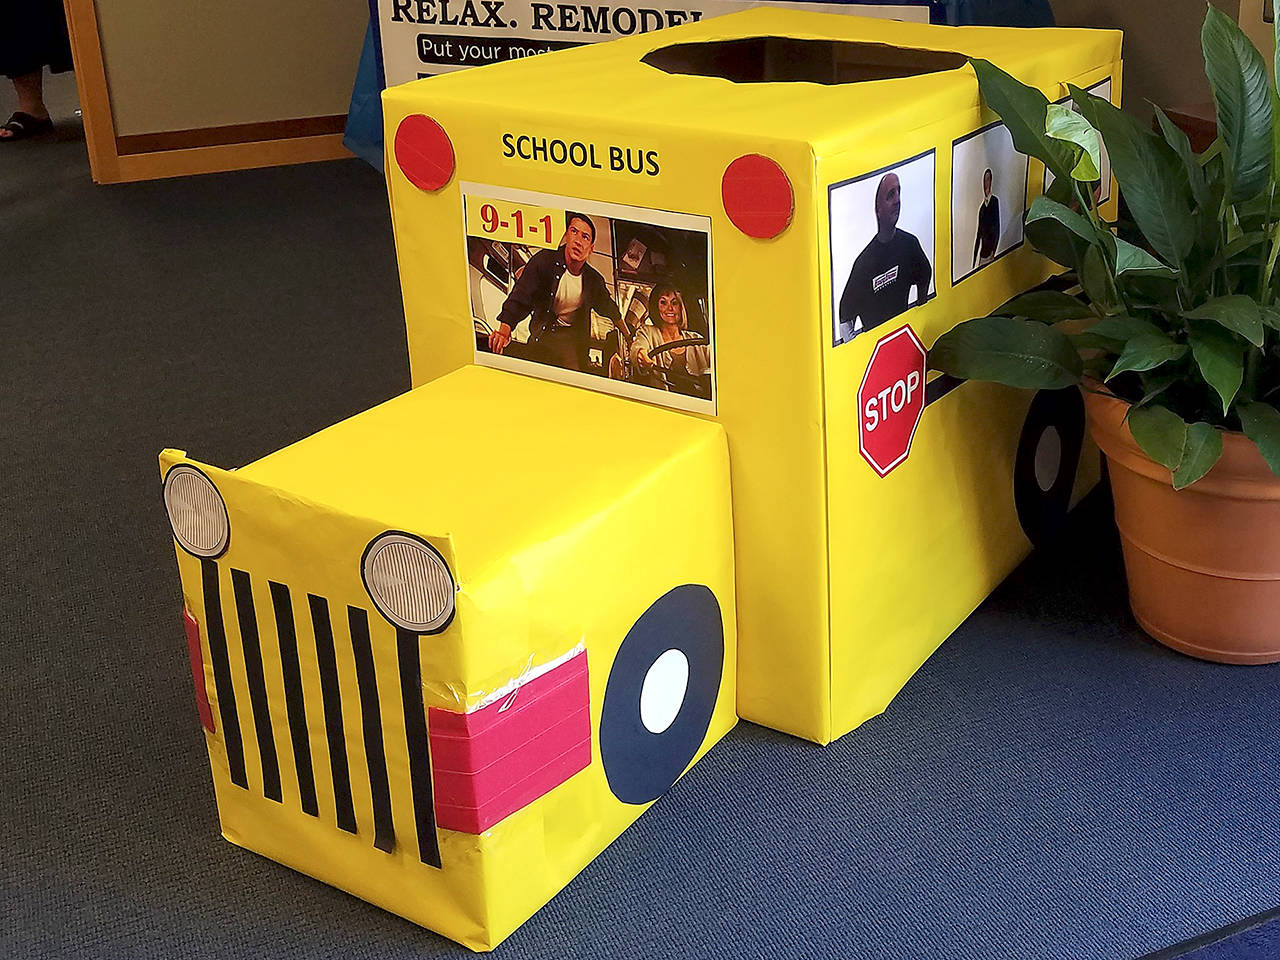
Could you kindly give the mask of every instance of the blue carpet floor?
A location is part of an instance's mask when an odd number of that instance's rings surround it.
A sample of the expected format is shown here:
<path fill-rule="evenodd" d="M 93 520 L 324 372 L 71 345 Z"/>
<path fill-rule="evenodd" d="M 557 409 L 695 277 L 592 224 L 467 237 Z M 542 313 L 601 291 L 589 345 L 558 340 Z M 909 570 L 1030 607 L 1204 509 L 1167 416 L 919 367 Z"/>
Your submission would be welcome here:
<path fill-rule="evenodd" d="M 170 443 L 224 466 L 245 462 L 406 388 L 408 369 L 385 199 L 378 176 L 355 161 L 110 188 L 90 185 L 81 142 L 62 139 L 0 150 L 0 399 L 0 517 L 3 524 L 0 677 L 6 736 L 0 776 L 0 946 L 11 957 L 445 958 L 466 954 L 440 937 L 220 840 L 187 665 L 172 548 L 159 496 L 156 451 Z M 1280 668 L 1228 668 L 1187 659 L 1146 640 L 1127 614 L 1117 546 L 1102 496 L 1079 510 L 1068 543 L 1031 558 L 930 660 L 884 714 L 825 750 L 744 724 L 497 953 L 530 960 L 797 957 L 845 960 L 1133 958 L 1280 905 L 1280 772 L 1275 764 Z"/>

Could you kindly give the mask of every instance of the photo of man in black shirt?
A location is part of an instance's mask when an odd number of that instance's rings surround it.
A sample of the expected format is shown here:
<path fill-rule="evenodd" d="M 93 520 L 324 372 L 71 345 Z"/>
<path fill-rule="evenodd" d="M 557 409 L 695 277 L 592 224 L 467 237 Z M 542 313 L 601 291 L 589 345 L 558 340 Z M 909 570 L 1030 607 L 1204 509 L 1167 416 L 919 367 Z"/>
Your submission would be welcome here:
<path fill-rule="evenodd" d="M 979 208 L 977 219 L 977 226 L 973 254 L 973 267 L 984 266 L 994 259 L 999 241 L 1000 229 L 1000 211 L 998 198 L 992 195 L 993 172 L 989 167 L 983 175 L 983 186 L 984 198 Z"/>
<path fill-rule="evenodd" d="M 1022 246 L 1029 157 L 1017 150 L 1008 127 L 1003 122 L 996 122 L 972 131 L 953 141 L 951 172 L 951 231 L 951 280 L 953 285 L 979 273 L 987 266 Z"/>
<path fill-rule="evenodd" d="M 899 175 L 891 172 L 884 175 L 878 183 L 875 199 L 877 233 L 855 259 L 839 303 L 838 316 L 842 341 L 882 324 L 927 299 L 932 275 L 932 266 L 917 236 L 897 228 L 901 207 L 901 185 Z"/>
<path fill-rule="evenodd" d="M 514 328 L 527 317 L 531 321 L 531 334 L 526 355 L 528 359 L 575 371 L 587 370 L 591 311 L 617 323 L 621 321 L 620 310 L 603 277 L 587 262 L 594 248 L 596 230 L 594 222 L 586 215 L 568 212 L 564 237 L 559 248 L 539 250 L 525 265 L 503 305 L 488 343 L 491 352 L 501 354 L 511 342 Z"/>

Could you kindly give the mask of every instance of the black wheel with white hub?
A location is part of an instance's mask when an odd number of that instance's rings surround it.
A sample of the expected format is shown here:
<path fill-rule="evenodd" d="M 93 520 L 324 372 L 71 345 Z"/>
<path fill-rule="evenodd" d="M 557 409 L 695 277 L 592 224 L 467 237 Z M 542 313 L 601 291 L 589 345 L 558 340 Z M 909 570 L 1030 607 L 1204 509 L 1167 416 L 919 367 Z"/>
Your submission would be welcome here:
<path fill-rule="evenodd" d="M 719 693 L 724 662 L 724 629 L 720 607 L 712 591 L 701 584 L 684 584 L 669 591 L 651 605 L 629 630 L 614 660 L 606 686 L 599 733 L 601 758 L 611 792 L 623 803 L 646 804 L 664 794 L 689 765 L 705 740 Z"/>
<path fill-rule="evenodd" d="M 1041 390 L 1033 398 L 1021 433 L 1014 466 L 1014 498 L 1019 521 L 1029 540 L 1037 546 L 1052 539 L 1062 531 L 1069 510 L 1084 438 L 1085 416 L 1083 401 L 1077 388 L 1071 387 L 1058 390 Z"/>

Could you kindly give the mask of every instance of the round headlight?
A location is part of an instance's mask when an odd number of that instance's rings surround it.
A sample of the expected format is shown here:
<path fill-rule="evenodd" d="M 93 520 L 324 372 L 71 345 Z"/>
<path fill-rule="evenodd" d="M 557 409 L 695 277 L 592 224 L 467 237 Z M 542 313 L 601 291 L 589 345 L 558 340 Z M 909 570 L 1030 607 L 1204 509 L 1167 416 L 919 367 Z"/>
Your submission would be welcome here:
<path fill-rule="evenodd" d="M 170 469 L 164 479 L 164 501 L 174 535 L 181 548 L 200 558 L 216 558 L 227 550 L 230 535 L 228 514 L 224 501 L 211 480 L 195 467 L 187 464 L 179 464 Z"/>
<path fill-rule="evenodd" d="M 416 633 L 438 633 L 448 625 L 454 612 L 456 586 L 441 554 L 425 540 L 403 532 L 386 532 L 377 537 L 367 546 L 362 559 L 362 575 L 365 586 L 377 610 L 394 625 Z"/>

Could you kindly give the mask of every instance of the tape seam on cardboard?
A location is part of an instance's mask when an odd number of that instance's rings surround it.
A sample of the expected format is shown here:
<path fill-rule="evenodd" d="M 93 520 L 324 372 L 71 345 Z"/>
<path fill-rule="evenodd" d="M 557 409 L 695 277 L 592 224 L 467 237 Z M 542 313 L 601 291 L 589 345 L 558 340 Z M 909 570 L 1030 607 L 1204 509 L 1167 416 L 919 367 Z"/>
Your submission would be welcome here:
<path fill-rule="evenodd" d="M 816 289 L 815 303 L 820 315 L 815 331 L 818 338 L 817 361 L 818 370 L 819 414 L 821 421 L 821 463 L 823 499 L 823 568 L 826 597 L 824 616 L 827 638 L 832 636 L 832 606 L 831 599 L 833 588 L 831 576 L 830 547 L 832 540 L 830 500 L 830 483 L 828 409 L 826 394 L 827 325 L 825 320 L 830 308 L 824 301 L 825 278 L 822 239 L 824 217 L 812 209 L 813 248 L 817 268 L 813 273 Z M 834 686 L 832 646 L 829 640 L 824 645 L 826 664 L 823 721 L 820 743 L 831 741 L 834 722 L 833 690 Z M 819 183 L 818 157 L 814 148 L 811 144 L 808 149 L 810 192 L 813 196 L 827 196 L 827 192 Z"/>

